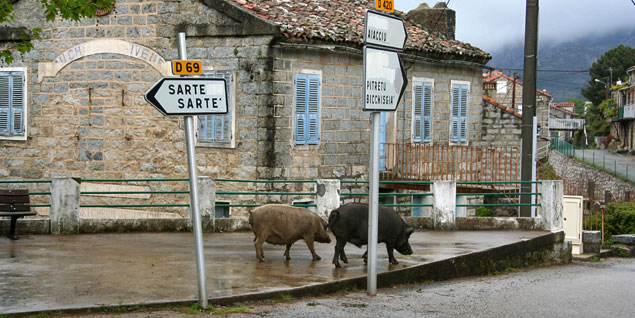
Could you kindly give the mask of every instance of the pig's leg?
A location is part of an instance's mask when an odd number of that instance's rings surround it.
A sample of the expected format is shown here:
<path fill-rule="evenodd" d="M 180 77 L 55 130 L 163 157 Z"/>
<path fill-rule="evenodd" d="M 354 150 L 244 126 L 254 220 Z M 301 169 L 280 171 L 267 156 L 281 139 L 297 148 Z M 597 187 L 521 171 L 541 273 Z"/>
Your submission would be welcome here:
<path fill-rule="evenodd" d="M 264 255 L 263 251 L 262 246 L 266 240 L 265 236 L 262 236 L 257 238 L 254 244 L 255 246 L 257 257 L 257 258 L 259 261 L 264 262 Z"/>
<path fill-rule="evenodd" d="M 387 242 L 386 245 L 387 253 L 389 257 L 389 262 L 394 265 L 399 264 L 399 263 L 394 256 L 394 249 L 395 243 L 393 242 Z"/>
<path fill-rule="evenodd" d="M 285 256 L 287 260 L 291 260 L 289 252 L 291 247 L 293 243 L 289 243 L 287 244 L 286 245 L 286 249 L 284 255 Z"/>
<path fill-rule="evenodd" d="M 364 254 L 362 256 L 363 259 L 365 264 L 367 264 L 367 258 L 368 250 L 366 250 Z"/>
<path fill-rule="evenodd" d="M 348 260 L 344 250 L 343 248 L 340 254 L 340 258 L 344 263 L 348 263 Z"/>
<path fill-rule="evenodd" d="M 304 238 L 305 242 L 311 253 L 313 258 L 313 261 L 321 260 L 321 257 L 315 252 L 314 247 L 314 240 L 313 236 L 306 235 Z"/>
<path fill-rule="evenodd" d="M 339 238 L 337 238 L 336 244 L 334 250 L 335 248 L 335 251 L 332 263 L 338 268 L 342 267 L 341 266 L 339 262 L 340 255 L 344 255 L 344 246 L 346 245 L 347 241 Z"/>

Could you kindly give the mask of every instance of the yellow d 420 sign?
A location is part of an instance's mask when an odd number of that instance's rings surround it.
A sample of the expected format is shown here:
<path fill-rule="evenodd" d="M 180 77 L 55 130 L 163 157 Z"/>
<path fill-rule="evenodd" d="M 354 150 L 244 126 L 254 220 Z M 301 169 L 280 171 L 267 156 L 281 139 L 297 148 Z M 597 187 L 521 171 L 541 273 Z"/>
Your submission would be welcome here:
<path fill-rule="evenodd" d="M 172 60 L 172 71 L 174 75 L 183 75 L 202 74 L 202 62 L 195 60 Z"/>
<path fill-rule="evenodd" d="M 381 10 L 392 12 L 394 12 L 394 0 L 375 0 L 376 5 L 376 9 Z"/>

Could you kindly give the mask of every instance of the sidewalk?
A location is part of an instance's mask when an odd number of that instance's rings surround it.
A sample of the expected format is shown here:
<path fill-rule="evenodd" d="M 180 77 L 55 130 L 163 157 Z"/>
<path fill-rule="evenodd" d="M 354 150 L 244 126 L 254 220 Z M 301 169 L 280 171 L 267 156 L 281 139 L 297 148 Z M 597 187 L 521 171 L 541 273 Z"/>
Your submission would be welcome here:
<path fill-rule="evenodd" d="M 198 296 L 193 234 L 189 233 L 128 233 L 122 234 L 70 235 L 44 235 L 24 236 L 17 242 L 0 237 L 0 314 L 83 308 L 137 304 L 167 303 L 196 300 Z M 322 257 L 322 261 L 312 262 L 311 255 L 303 241 L 296 242 L 291 249 L 291 261 L 284 261 L 284 246 L 264 245 L 266 263 L 256 261 L 252 232 L 233 233 L 204 233 L 204 244 L 208 298 L 215 298 L 267 292 L 334 282 L 349 278 L 365 276 L 366 267 L 360 257 L 365 251 L 347 243 L 346 249 L 350 263 L 337 270 L 331 263 L 335 241 L 330 244 L 316 243 L 316 252 Z M 446 232 L 432 231 L 416 231 L 409 240 L 415 253 L 411 256 L 395 255 L 401 264 L 388 265 L 384 244 L 379 244 L 377 273 L 392 271 L 487 250 L 543 236 L 549 232 L 505 231 Z"/>
<path fill-rule="evenodd" d="M 583 158 L 587 163 L 591 163 L 612 173 L 627 179 L 632 182 L 635 182 L 635 157 L 627 154 L 616 154 L 604 149 L 585 150 L 577 149 L 575 152 L 575 157 L 579 159 Z"/>

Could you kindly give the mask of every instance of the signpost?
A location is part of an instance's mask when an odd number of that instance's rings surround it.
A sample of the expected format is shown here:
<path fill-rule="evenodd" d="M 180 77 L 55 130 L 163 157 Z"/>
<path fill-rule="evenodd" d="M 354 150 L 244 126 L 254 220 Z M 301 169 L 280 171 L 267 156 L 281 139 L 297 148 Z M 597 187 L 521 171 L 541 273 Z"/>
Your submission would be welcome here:
<path fill-rule="evenodd" d="M 395 111 L 399 102 L 404 94 L 407 83 L 406 75 L 401 64 L 400 58 L 396 52 L 364 47 L 364 86 L 363 90 L 364 104 L 363 110 L 368 111 Z"/>
<path fill-rule="evenodd" d="M 206 281 L 202 234 L 202 228 L 199 209 L 198 188 L 198 178 L 197 174 L 193 115 L 224 114 L 228 112 L 225 79 L 194 78 L 162 78 L 144 95 L 145 99 L 162 113 L 169 116 L 184 116 L 188 166 L 189 174 L 190 214 L 192 219 L 194 236 L 198 282 L 199 300 L 200 305 L 205 309 L 208 305 L 206 290 Z M 188 64 L 185 43 L 185 33 L 178 33 L 179 45 L 179 56 L 186 68 Z"/>
<path fill-rule="evenodd" d="M 180 78 L 162 78 L 144 95 L 145 99 L 156 108 L 165 115 L 171 116 L 194 115 L 225 114 L 228 112 L 228 104 L 226 94 L 226 84 L 225 79 L 216 78 L 182 77 Z"/>
<path fill-rule="evenodd" d="M 379 150 L 380 128 L 380 111 L 395 111 L 405 91 L 407 80 L 400 58 L 397 52 L 402 50 L 408 36 L 402 19 L 373 11 L 367 10 L 365 17 L 363 61 L 364 65 L 364 85 L 363 92 L 364 104 L 363 111 L 371 111 L 371 137 L 369 179 L 369 202 L 367 292 L 371 296 L 376 295 L 376 270 L 377 258 L 379 191 Z M 385 10 L 389 5 L 392 12 L 393 1 L 384 1 L 376 0 L 376 8 Z"/>

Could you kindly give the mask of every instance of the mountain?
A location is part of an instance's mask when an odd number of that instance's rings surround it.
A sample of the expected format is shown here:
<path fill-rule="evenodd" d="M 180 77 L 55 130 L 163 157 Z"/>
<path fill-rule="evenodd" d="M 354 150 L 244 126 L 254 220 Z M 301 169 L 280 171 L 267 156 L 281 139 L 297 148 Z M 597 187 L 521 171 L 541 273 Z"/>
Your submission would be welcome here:
<path fill-rule="evenodd" d="M 580 91 L 582 87 L 586 87 L 590 79 L 588 70 L 595 61 L 607 51 L 622 44 L 635 48 L 635 28 L 628 30 L 623 30 L 602 36 L 584 37 L 570 41 L 552 44 L 539 41 L 538 64 L 538 79 L 537 88 L 546 91 L 553 96 L 555 102 L 564 102 L 571 98 L 584 99 Z M 519 79 L 522 81 L 524 43 L 517 43 L 489 53 L 494 57 L 487 65 L 497 69 L 502 69 L 507 75 L 512 75 L 514 71 L 518 72 Z M 548 72 L 539 70 L 552 70 Z"/>

